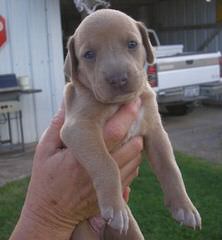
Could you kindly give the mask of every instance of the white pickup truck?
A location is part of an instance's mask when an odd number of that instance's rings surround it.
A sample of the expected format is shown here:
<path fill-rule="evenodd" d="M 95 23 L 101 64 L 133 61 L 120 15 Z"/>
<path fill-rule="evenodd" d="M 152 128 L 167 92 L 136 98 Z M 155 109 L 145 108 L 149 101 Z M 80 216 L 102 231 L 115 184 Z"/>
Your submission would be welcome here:
<path fill-rule="evenodd" d="M 151 85 L 157 93 L 157 98 L 160 108 L 163 106 L 170 113 L 177 115 L 184 115 L 194 103 L 202 99 L 205 99 L 211 96 L 222 93 L 222 83 L 221 79 L 222 75 L 222 60 L 220 52 L 212 53 L 183 53 L 183 45 L 161 45 L 157 36 L 154 30 L 148 29 L 148 32 L 157 57 L 155 64 L 147 67 L 148 79 Z"/>

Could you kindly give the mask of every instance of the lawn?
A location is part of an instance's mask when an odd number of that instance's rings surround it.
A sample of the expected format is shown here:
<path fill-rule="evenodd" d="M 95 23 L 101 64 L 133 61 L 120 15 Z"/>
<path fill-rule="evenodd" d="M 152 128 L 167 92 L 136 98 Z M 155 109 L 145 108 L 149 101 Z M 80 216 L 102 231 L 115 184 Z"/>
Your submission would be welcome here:
<path fill-rule="evenodd" d="M 164 208 L 162 194 L 158 182 L 145 162 L 141 165 L 140 175 L 135 181 L 132 187 L 132 193 L 130 199 L 130 205 L 135 216 L 145 236 L 145 239 L 152 240 L 221 240 L 222 238 L 222 165 L 214 165 L 201 160 L 177 152 L 176 156 L 178 164 L 182 172 L 188 192 L 194 203 L 201 213 L 203 223 L 203 227 L 201 231 L 193 231 L 177 224 L 170 216 L 169 212 Z M 29 179 L 27 178 L 22 180 L 8 184 L 0 189 L 0 239 L 4 240 L 8 239 L 17 219 L 22 206 Z"/>

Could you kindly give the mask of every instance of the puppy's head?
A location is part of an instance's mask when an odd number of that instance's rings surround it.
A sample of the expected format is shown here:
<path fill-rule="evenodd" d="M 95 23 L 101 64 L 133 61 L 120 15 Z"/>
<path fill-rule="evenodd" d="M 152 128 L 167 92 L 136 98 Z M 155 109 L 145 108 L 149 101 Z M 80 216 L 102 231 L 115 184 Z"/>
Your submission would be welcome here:
<path fill-rule="evenodd" d="M 92 91 L 98 101 L 105 103 L 122 103 L 131 100 L 142 93 L 143 88 L 147 80 L 146 73 L 144 69 L 145 62 L 153 63 L 154 57 L 151 44 L 145 28 L 141 23 L 137 22 L 130 17 L 123 13 L 115 10 L 100 10 L 90 15 L 82 21 L 73 36 L 69 39 L 68 46 L 68 54 L 65 63 L 65 74 L 74 81 L 80 81 L 84 86 Z"/>

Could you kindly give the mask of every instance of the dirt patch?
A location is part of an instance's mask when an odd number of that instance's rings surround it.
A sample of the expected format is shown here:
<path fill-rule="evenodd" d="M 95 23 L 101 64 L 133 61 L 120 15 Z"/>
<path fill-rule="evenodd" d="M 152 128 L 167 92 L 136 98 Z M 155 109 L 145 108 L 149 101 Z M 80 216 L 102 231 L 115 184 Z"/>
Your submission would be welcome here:
<path fill-rule="evenodd" d="M 213 162 L 222 163 L 222 107 L 204 106 L 200 106 L 192 112 L 185 116 L 177 117 L 172 117 L 168 116 L 164 118 L 164 124 L 169 136 L 175 150 L 181 151 L 190 155 L 198 156 Z"/>
<path fill-rule="evenodd" d="M 35 149 L 34 145 L 28 145 L 30 146 L 26 146 L 26 151 L 24 152 L 20 152 L 16 153 L 16 152 L 9 153 L 5 153 L 0 155 L 0 186 L 1 186 L 10 181 L 11 181 L 22 178 L 23 177 L 28 176 L 31 174 L 33 155 L 34 157 L 34 149 Z"/>

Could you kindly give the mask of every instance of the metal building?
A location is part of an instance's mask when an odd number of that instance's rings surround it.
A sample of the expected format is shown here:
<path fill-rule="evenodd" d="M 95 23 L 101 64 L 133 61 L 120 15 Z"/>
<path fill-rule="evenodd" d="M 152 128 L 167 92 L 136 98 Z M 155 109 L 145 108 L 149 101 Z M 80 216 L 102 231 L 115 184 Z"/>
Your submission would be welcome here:
<path fill-rule="evenodd" d="M 222 11 L 221 7 L 222 5 L 222 1 L 218 0 L 213 0 L 209 1 L 203 0 L 186 1 L 182 0 L 173 0 L 169 1 L 163 1 L 153 6 L 152 16 L 153 22 L 153 27 L 159 31 L 161 40 L 165 44 L 169 44 L 180 43 L 184 44 L 184 51 L 204 51 L 208 52 L 222 50 Z"/>

